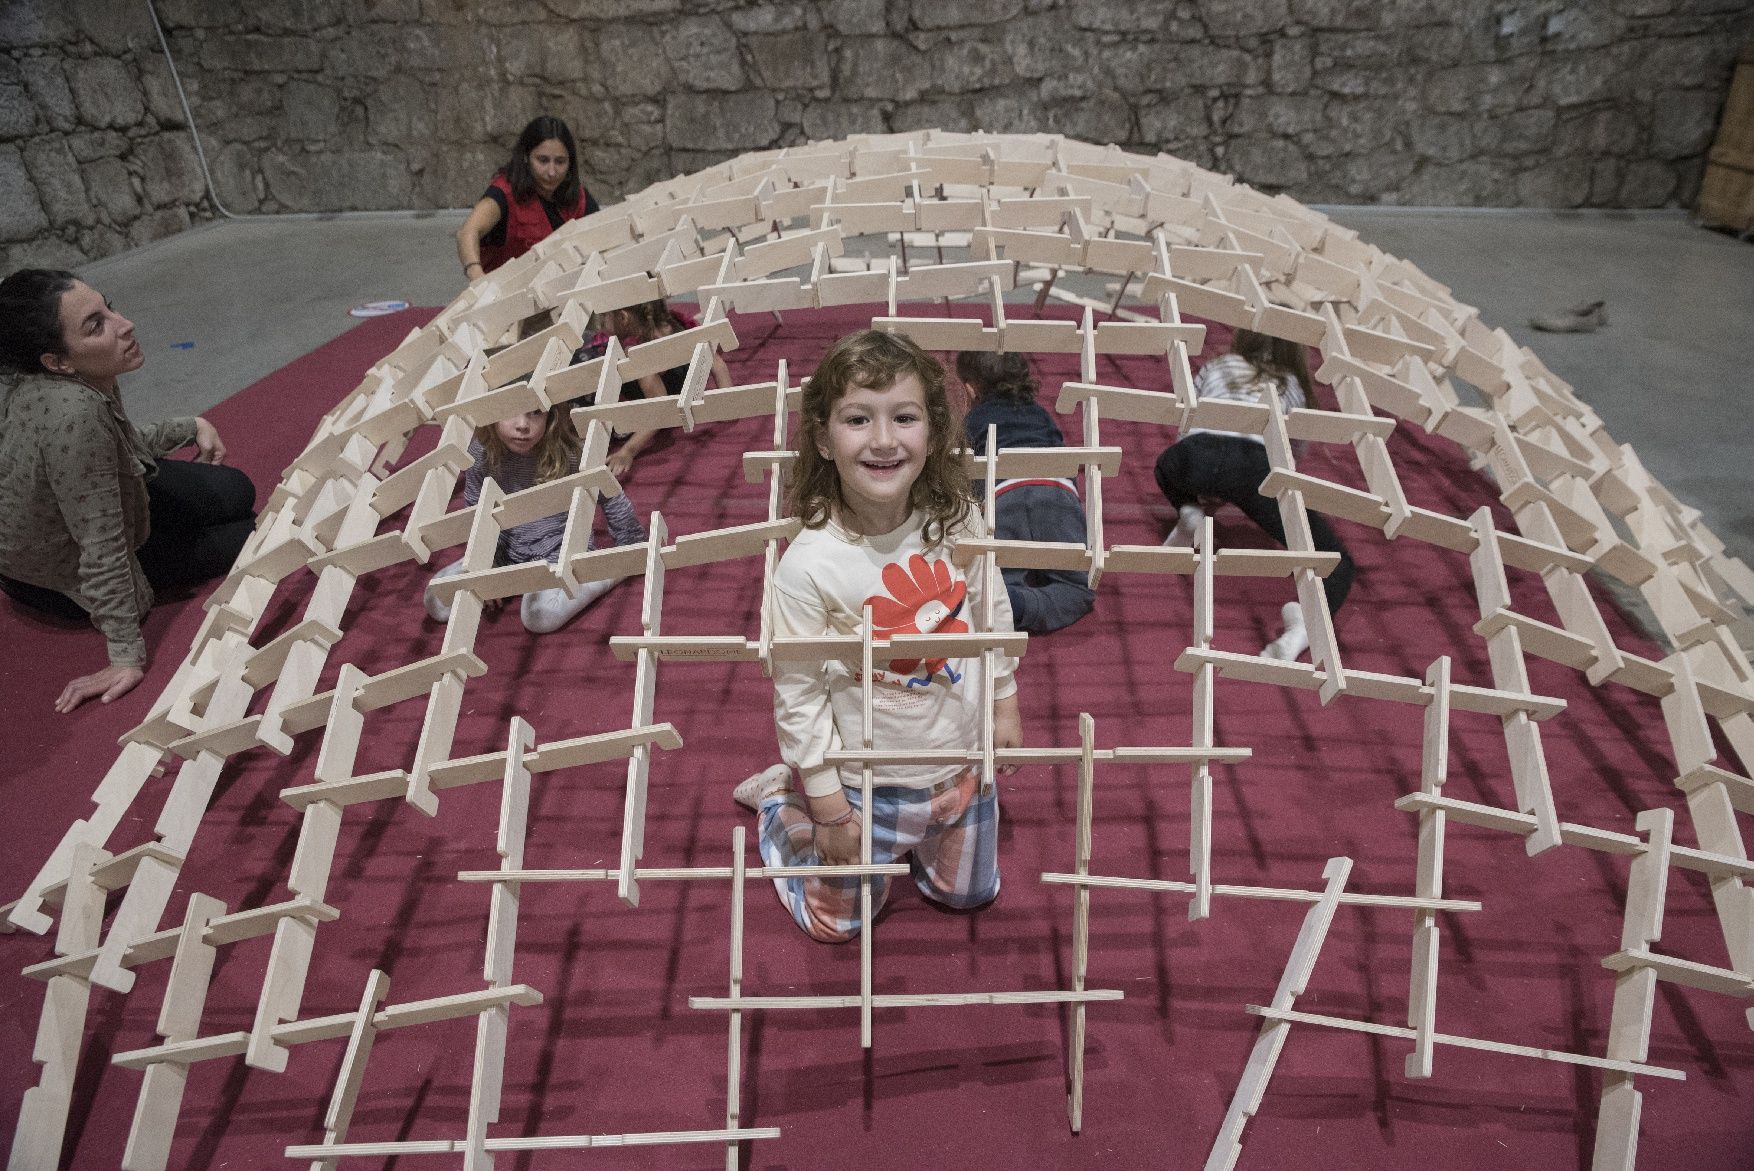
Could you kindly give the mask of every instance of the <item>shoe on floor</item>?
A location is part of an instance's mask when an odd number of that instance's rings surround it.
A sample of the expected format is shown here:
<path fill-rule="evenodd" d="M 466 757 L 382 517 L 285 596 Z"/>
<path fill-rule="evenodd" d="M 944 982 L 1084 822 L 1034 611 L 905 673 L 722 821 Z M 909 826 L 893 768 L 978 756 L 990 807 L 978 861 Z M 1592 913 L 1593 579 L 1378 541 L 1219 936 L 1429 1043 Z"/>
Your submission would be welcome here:
<path fill-rule="evenodd" d="M 1604 301 L 1599 300 L 1580 304 L 1562 312 L 1530 318 L 1530 325 L 1535 329 L 1550 332 L 1591 332 L 1606 325 L 1607 319 Z"/>
<path fill-rule="evenodd" d="M 783 763 L 777 763 L 741 781 L 733 790 L 732 796 L 737 803 L 753 811 L 759 811 L 762 801 L 789 786 L 791 771 L 789 766 Z"/>
<path fill-rule="evenodd" d="M 1177 523 L 1166 537 L 1163 544 L 1168 547 L 1197 548 L 1202 525 L 1206 514 L 1198 505 L 1186 505 L 1179 509 Z"/>

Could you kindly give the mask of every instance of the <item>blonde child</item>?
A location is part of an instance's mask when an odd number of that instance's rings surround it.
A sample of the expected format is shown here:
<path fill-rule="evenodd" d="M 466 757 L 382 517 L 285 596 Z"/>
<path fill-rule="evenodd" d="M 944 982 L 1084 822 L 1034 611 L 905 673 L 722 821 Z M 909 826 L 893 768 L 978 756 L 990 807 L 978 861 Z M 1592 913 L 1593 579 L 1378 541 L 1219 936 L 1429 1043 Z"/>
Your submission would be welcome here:
<path fill-rule="evenodd" d="M 483 481 L 491 478 L 508 494 L 575 472 L 582 447 L 571 424 L 569 407 L 557 404 L 546 411 L 534 410 L 479 428 L 468 449 L 474 461 L 465 474 L 464 499 L 471 507 L 479 501 Z M 617 578 L 581 584 L 576 593 L 560 586 L 524 594 L 520 606 L 521 621 L 531 633 L 549 633 L 560 628 L 621 580 Z M 566 514 L 556 513 L 509 528 L 500 534 L 495 563 L 499 565 L 557 559 L 564 533 Z M 599 497 L 613 540 L 617 545 L 641 542 L 647 538 L 626 495 Z M 424 597 L 427 613 L 438 622 L 448 619 L 451 608 L 439 600 L 429 584 Z M 435 574 L 434 582 L 462 571 L 461 560 Z"/>
<path fill-rule="evenodd" d="M 985 563 L 956 553 L 957 541 L 981 533 L 966 477 L 954 452 L 958 436 L 939 363 L 904 337 L 866 330 L 835 343 L 805 387 L 789 503 L 805 527 L 780 560 L 773 588 L 777 638 L 857 633 L 868 605 L 879 637 L 905 633 L 969 631 L 984 613 Z M 824 763 L 826 753 L 861 742 L 862 683 L 856 667 L 840 662 L 780 662 L 774 672 L 776 725 L 783 762 L 737 786 L 736 799 L 760 813 L 760 850 L 768 866 L 856 863 L 860 855 L 861 817 L 871 816 L 873 863 L 909 858 L 913 881 L 925 897 L 956 909 L 982 906 L 999 893 L 997 793 L 980 791 L 978 768 L 958 764 L 878 766 L 870 811 L 861 808 L 860 768 Z M 985 701 L 980 661 L 971 659 L 892 661 L 874 672 L 873 734 L 876 749 L 975 749 Z M 804 931 L 823 942 L 843 942 L 859 932 L 858 879 L 802 877 L 774 879 L 781 900 Z M 994 680 L 996 747 L 1018 746 L 1022 742 L 1012 661 L 1004 660 Z M 1010 607 L 1002 590 L 995 595 L 996 631 L 1012 630 Z M 874 908 L 888 895 L 887 879 L 873 879 Z"/>
<path fill-rule="evenodd" d="M 1178 510 L 1178 521 L 1164 543 L 1183 546 L 1194 544 L 1204 514 L 1201 498 L 1234 503 L 1276 542 L 1285 545 L 1285 531 L 1276 498 L 1259 493 L 1270 467 L 1262 435 L 1192 428 L 1160 455 L 1153 469 L 1159 488 Z M 1245 329 L 1237 329 L 1229 352 L 1204 364 L 1193 386 L 1197 397 L 1263 403 L 1269 391 L 1276 393 L 1285 411 L 1304 407 L 1311 380 L 1303 345 Z M 1323 581 L 1329 613 L 1336 615 L 1351 589 L 1355 563 L 1327 520 L 1318 514 L 1306 513 L 1315 549 L 1340 553 L 1340 562 Z M 1264 657 L 1290 661 L 1299 658 L 1310 645 L 1301 606 L 1293 601 L 1282 606 L 1283 632 L 1260 652 Z"/>

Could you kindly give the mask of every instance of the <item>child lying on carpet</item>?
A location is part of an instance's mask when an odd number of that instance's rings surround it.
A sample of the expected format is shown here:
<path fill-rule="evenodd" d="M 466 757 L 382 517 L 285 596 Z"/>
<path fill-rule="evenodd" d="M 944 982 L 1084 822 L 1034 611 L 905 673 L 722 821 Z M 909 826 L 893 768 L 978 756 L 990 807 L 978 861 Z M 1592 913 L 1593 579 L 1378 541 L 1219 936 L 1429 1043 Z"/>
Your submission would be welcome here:
<path fill-rule="evenodd" d="M 1204 513 L 1202 498 L 1233 503 L 1280 545 L 1287 543 L 1277 498 L 1260 494 L 1260 486 L 1271 470 L 1262 435 L 1192 428 L 1160 455 L 1153 469 L 1159 488 L 1178 511 L 1178 521 L 1164 544 L 1184 546 L 1194 545 Z M 1229 352 L 1205 363 L 1194 382 L 1195 397 L 1264 403 L 1269 392 L 1276 393 L 1286 412 L 1305 406 L 1312 381 L 1303 345 L 1242 328 L 1235 330 Z M 1340 562 L 1323 582 L 1329 613 L 1336 616 L 1351 589 L 1355 563 L 1325 517 L 1306 511 L 1313 542 L 1317 550 L 1340 553 Z M 1297 601 L 1282 606 L 1283 632 L 1260 652 L 1263 657 L 1289 661 L 1298 659 L 1310 646 L 1304 616 Z"/>
<path fill-rule="evenodd" d="M 774 578 L 774 634 L 783 638 L 857 633 L 870 606 L 877 635 L 969 631 L 983 613 L 984 563 L 955 551 L 958 538 L 980 536 L 982 525 L 955 449 L 956 426 L 947 401 L 943 367 L 906 337 L 865 330 L 837 341 L 804 388 L 789 502 L 805 527 L 783 555 Z M 997 791 L 981 792 L 979 769 L 963 764 L 877 766 L 870 811 L 862 808 L 859 767 L 823 763 L 826 752 L 862 742 L 862 682 L 855 667 L 833 660 L 776 662 L 774 676 L 776 724 L 783 763 L 744 781 L 733 796 L 760 814 L 760 851 L 769 867 L 858 863 L 863 815 L 872 817 L 872 863 L 883 864 L 909 857 L 914 884 L 930 900 L 962 910 L 982 906 L 999 893 Z M 981 663 L 972 659 L 892 660 L 874 672 L 873 742 L 876 749 L 978 749 L 985 701 Z M 847 941 L 860 931 L 858 878 L 798 877 L 774 879 L 781 900 L 804 931 L 825 943 Z M 1005 659 L 995 674 L 995 748 L 1022 745 L 1013 660 Z M 1012 630 L 1010 607 L 1002 592 L 996 599 L 996 631 Z M 888 879 L 872 878 L 874 911 L 888 896 Z M 790 786 L 793 768 L 801 778 L 801 793 Z"/>
<path fill-rule="evenodd" d="M 695 326 L 693 318 L 671 307 L 661 299 L 609 311 L 603 318 L 604 328 L 618 337 L 624 350 L 629 349 Z M 681 391 L 688 367 L 685 362 L 658 373 L 647 375 L 635 382 L 623 384 L 621 401 L 677 394 Z M 607 467 L 619 480 L 625 478 L 635 459 L 656 437 L 656 429 L 634 432 L 608 459 Z M 732 385 L 730 373 L 722 357 L 715 353 L 712 359 L 711 375 L 714 387 L 722 389 Z M 592 341 L 599 345 L 606 343 L 607 334 Z M 581 354 L 588 354 L 592 347 L 588 346 Z M 574 363 L 584 359 L 575 354 Z"/>
<path fill-rule="evenodd" d="M 955 369 L 975 400 L 963 422 L 968 445 L 984 455 L 989 425 L 996 426 L 998 448 L 1064 446 L 1063 435 L 1051 416 L 1036 400 L 1038 386 L 1026 355 L 968 351 L 958 354 Z M 1084 510 L 1073 480 L 1033 478 L 1001 480 L 995 488 L 997 539 L 1085 543 L 1087 538 Z M 1062 629 L 1090 612 L 1095 599 L 1084 572 L 1006 568 L 1002 572 L 1016 627 L 1033 635 Z"/>
<path fill-rule="evenodd" d="M 582 447 L 570 420 L 570 405 L 557 404 L 546 411 L 534 410 L 479 428 L 468 449 L 475 460 L 465 474 L 464 499 L 470 507 L 478 503 L 483 482 L 491 478 L 508 494 L 574 473 Z M 616 578 L 584 583 L 574 593 L 561 586 L 523 594 L 519 617 L 532 634 L 556 631 L 621 580 Z M 557 559 L 564 534 L 566 514 L 556 513 L 509 528 L 500 535 L 495 563 L 499 565 Z M 647 538 L 626 495 L 599 498 L 616 545 L 642 542 Z M 439 622 L 449 619 L 450 607 L 439 600 L 429 583 L 424 600 L 428 614 Z M 433 583 L 462 571 L 460 559 L 435 575 Z"/>

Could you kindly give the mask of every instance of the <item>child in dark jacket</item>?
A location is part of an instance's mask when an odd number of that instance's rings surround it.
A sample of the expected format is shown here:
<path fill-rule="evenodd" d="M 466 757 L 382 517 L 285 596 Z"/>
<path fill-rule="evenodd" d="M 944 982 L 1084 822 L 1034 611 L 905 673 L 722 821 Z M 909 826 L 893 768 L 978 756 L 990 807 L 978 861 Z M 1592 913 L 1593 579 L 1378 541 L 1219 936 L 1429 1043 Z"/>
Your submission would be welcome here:
<path fill-rule="evenodd" d="M 956 369 L 974 401 L 963 422 L 970 448 L 984 454 L 989 425 L 996 425 L 998 448 L 1064 446 L 1063 434 L 1047 411 L 1036 400 L 1038 386 L 1025 355 L 967 351 L 958 354 Z M 996 485 L 996 538 L 1084 544 L 1087 539 L 1084 511 L 1074 482 L 1066 478 L 1003 479 Z M 1002 570 L 1016 629 L 1042 635 L 1072 624 L 1091 610 L 1095 599 L 1083 572 L 1009 568 Z"/>

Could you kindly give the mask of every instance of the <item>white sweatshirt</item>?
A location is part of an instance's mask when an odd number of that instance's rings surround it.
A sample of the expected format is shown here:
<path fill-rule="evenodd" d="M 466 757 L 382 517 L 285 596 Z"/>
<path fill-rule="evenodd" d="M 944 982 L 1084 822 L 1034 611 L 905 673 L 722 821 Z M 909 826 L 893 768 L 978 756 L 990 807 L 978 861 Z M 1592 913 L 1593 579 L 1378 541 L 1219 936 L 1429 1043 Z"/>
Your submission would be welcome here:
<path fill-rule="evenodd" d="M 925 515 L 915 512 L 898 530 L 876 537 L 857 536 L 830 520 L 819 529 L 804 529 L 781 557 L 775 577 L 775 638 L 858 633 L 867 601 L 872 605 L 876 636 L 976 629 L 982 613 L 986 557 L 977 558 L 966 575 L 955 566 L 948 541 L 926 551 L 922 537 Z M 807 795 L 822 796 L 859 783 L 859 767 L 824 765 L 824 753 L 860 744 L 863 717 L 860 672 L 855 662 L 776 660 L 774 672 L 776 726 L 782 759 L 800 772 Z M 978 658 L 895 662 L 874 671 L 873 746 L 878 749 L 978 748 L 984 700 L 980 662 Z M 966 765 L 878 766 L 877 784 L 921 788 L 955 777 Z M 1015 660 L 1002 656 L 995 674 L 995 699 L 1013 695 Z M 995 593 L 995 631 L 1013 631 L 1011 607 L 1002 585 Z M 956 535 L 976 538 L 985 529 L 977 513 Z"/>

